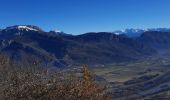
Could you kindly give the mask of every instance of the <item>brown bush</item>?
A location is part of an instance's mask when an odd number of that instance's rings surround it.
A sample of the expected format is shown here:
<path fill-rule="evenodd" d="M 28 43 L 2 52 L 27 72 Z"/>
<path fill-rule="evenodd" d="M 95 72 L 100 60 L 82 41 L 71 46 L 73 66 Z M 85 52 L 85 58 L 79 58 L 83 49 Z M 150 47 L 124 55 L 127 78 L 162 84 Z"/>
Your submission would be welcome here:
<path fill-rule="evenodd" d="M 62 73 L 48 74 L 46 70 L 33 71 L 28 69 L 26 69 L 16 66 L 16 64 L 10 62 L 6 57 L 2 56 L 0 58 L 0 62 L 2 62 L 0 66 L 0 73 L 1 77 L 0 84 L 0 99 L 3 100 L 108 100 L 108 97 L 103 93 L 104 88 L 100 88 L 95 82 L 90 72 L 87 68 L 87 66 L 83 66 L 83 72 L 81 77 L 79 77 L 75 75 L 69 75 L 69 77 L 64 75 L 66 73 Z"/>

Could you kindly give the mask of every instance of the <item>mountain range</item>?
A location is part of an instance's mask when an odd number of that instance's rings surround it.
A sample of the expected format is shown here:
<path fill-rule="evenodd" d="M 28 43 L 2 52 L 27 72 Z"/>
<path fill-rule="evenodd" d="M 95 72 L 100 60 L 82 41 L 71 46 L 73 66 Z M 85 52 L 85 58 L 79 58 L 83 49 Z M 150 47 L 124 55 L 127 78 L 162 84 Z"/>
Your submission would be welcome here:
<path fill-rule="evenodd" d="M 170 28 L 155 28 L 141 29 L 136 29 L 130 28 L 132 29 L 119 30 L 112 32 L 118 35 L 122 35 L 123 34 L 128 36 L 129 37 L 137 37 L 141 36 L 144 32 L 152 31 L 165 32 L 170 32 Z"/>
<path fill-rule="evenodd" d="M 165 28 L 145 30 L 137 30 L 133 29 L 124 31 L 106 32 L 92 32 L 79 35 L 73 35 L 67 34 L 61 31 L 54 31 L 46 32 L 40 28 L 36 26 L 30 25 L 17 25 L 11 26 L 0 30 L 0 52 L 8 56 L 17 62 L 24 62 L 33 63 L 38 62 L 48 67 L 53 67 L 62 68 L 70 66 L 85 64 L 93 65 L 100 64 L 106 64 L 124 62 L 137 60 L 156 55 L 161 51 L 170 48 L 170 29 Z"/>

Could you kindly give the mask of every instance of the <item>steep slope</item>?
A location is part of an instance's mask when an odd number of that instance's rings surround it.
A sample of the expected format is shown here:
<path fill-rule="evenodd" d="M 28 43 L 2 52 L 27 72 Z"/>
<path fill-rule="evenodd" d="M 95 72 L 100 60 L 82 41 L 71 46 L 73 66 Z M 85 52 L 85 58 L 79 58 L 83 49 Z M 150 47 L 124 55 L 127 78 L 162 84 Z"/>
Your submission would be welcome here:
<path fill-rule="evenodd" d="M 9 27 L 0 31 L 0 51 L 5 53 L 11 57 L 13 59 L 25 59 L 26 62 L 29 57 L 30 61 L 32 59 L 37 59 L 44 63 L 48 66 L 56 66 L 60 67 L 77 64 L 92 64 L 90 65 L 99 64 L 105 64 L 117 62 L 130 61 L 139 59 L 146 56 L 151 55 L 155 53 L 155 51 L 142 43 L 130 38 L 113 34 L 113 33 L 104 32 L 96 33 L 88 33 L 80 35 L 75 36 L 61 33 L 49 32 L 45 32 L 41 29 L 35 26 L 29 25 L 25 26 L 24 25 L 20 26 L 15 26 Z"/>
<path fill-rule="evenodd" d="M 80 46 L 73 46 L 70 50 L 71 57 L 73 57 L 81 62 L 82 61 L 87 61 L 83 63 L 89 63 L 93 62 L 98 63 L 106 63 L 117 62 L 128 61 L 138 59 L 150 54 L 154 53 L 154 51 L 148 47 L 132 39 L 126 37 L 122 37 L 111 33 L 103 32 L 99 32 L 101 33 L 88 33 L 81 35 L 75 36 L 71 39 L 69 40 L 73 40 L 80 44 L 78 45 Z"/>
<path fill-rule="evenodd" d="M 152 47 L 153 48 L 158 49 L 156 50 L 163 49 L 169 49 L 170 47 L 170 32 L 163 32 L 153 31 L 149 31 L 144 33 L 141 35 L 142 36 L 138 38 L 138 42 L 139 41 Z"/>

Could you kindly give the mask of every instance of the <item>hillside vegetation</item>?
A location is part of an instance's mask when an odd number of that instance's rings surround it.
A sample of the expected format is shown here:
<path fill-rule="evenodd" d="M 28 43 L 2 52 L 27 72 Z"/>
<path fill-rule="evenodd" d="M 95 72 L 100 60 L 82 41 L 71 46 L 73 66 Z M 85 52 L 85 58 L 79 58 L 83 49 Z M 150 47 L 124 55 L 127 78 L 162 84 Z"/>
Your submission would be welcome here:
<path fill-rule="evenodd" d="M 77 76 L 73 74 L 66 75 L 66 73 L 58 72 L 51 74 L 49 74 L 47 70 L 42 68 L 36 68 L 36 65 L 29 68 L 24 66 L 20 66 L 11 61 L 6 57 L 1 55 L 0 58 L 0 99 L 3 100 L 107 100 L 109 99 L 104 92 L 105 87 L 100 87 L 96 84 L 94 79 L 91 74 L 87 68 L 87 66 L 83 66 L 83 70 L 81 75 Z"/>

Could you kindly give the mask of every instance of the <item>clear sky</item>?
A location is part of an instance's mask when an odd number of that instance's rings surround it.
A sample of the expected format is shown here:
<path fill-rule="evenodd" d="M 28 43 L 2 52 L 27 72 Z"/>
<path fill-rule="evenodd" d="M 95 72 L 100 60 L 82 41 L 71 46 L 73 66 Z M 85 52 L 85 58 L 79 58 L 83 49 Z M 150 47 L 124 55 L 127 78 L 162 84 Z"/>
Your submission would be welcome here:
<path fill-rule="evenodd" d="M 22 24 L 27 24 L 36 25 L 48 31 L 52 29 L 58 29 L 63 31 L 67 33 L 75 34 L 79 34 L 87 32 L 96 31 L 94 32 L 101 31 L 111 31 L 128 28 L 145 28 L 170 27 L 170 0 L 0 0 L 0 28 L 4 28 L 7 26 Z"/>

